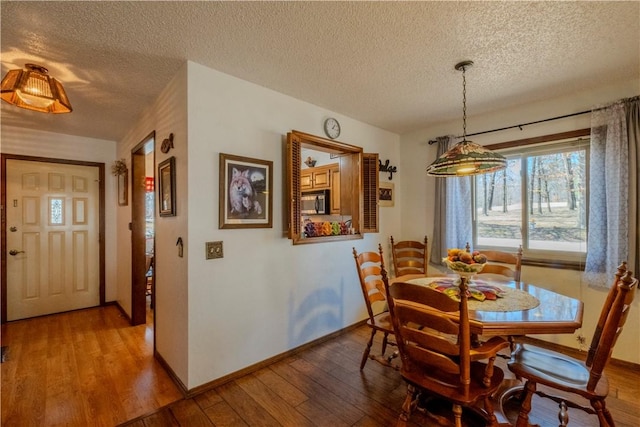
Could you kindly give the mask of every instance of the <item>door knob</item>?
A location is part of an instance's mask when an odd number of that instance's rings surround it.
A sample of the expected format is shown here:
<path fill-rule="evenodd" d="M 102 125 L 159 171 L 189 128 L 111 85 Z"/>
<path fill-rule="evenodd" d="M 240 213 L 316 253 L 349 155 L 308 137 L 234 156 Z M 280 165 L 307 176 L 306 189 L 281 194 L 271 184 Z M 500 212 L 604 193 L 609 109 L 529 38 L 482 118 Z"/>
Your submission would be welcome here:
<path fill-rule="evenodd" d="M 25 251 L 20 251 L 13 249 L 9 251 L 9 254 L 12 256 L 14 256 L 20 253 L 25 253 Z"/>

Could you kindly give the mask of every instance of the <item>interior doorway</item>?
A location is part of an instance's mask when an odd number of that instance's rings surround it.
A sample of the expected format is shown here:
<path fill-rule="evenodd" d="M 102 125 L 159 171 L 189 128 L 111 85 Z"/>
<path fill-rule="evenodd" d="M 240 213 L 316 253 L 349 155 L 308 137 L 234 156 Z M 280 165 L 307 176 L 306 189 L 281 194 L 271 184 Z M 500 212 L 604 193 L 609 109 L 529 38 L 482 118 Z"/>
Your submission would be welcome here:
<path fill-rule="evenodd" d="M 154 131 L 132 149 L 132 173 L 131 194 L 132 206 L 131 211 L 132 219 L 131 223 L 132 241 L 132 299 L 131 322 L 133 326 L 153 321 L 155 327 L 155 271 L 154 264 L 155 242 L 155 133 Z"/>

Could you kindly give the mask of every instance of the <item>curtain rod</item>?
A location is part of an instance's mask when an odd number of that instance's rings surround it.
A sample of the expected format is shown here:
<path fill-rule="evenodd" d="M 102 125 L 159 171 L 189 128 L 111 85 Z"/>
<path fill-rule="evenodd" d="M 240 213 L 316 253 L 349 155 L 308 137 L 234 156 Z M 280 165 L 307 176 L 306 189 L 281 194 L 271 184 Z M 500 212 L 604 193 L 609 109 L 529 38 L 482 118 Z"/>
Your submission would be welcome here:
<path fill-rule="evenodd" d="M 509 126 L 490 130 L 473 133 L 467 135 L 468 137 L 510 129 L 518 128 L 522 131 L 522 127 L 534 124 L 556 120 L 565 118 L 584 114 L 591 113 L 593 110 L 584 111 L 565 115 L 544 119 L 530 122 L 517 125 Z M 437 140 L 429 140 L 429 145 L 433 144 L 437 142 Z M 459 138 L 462 136 L 458 136 L 455 138 Z"/>

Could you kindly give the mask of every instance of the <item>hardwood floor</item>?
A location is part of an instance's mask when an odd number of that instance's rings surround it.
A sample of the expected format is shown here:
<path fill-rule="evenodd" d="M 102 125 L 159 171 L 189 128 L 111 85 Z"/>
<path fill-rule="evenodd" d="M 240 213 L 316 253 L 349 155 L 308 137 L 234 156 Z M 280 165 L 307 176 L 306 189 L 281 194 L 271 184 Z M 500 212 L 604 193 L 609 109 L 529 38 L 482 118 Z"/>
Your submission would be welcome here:
<path fill-rule="evenodd" d="M 183 398 L 182 394 L 159 363 L 153 357 L 153 323 L 131 327 L 116 306 L 108 306 L 6 323 L 2 328 L 2 345 L 8 347 L 7 360 L 1 364 L 1 414 L 2 426 L 113 426 L 152 411 Z"/>
<path fill-rule="evenodd" d="M 174 403 L 148 416 L 133 420 L 123 425 L 129 427 L 185 426 L 394 426 L 407 388 L 397 372 L 372 361 L 368 362 L 363 371 L 359 372 L 359 361 L 370 330 L 364 326 L 246 376 L 192 398 Z M 607 371 L 611 385 L 611 393 L 607 401 L 618 427 L 637 427 L 640 423 L 640 411 L 637 404 L 640 387 L 640 372 L 628 366 L 612 366 Z M 530 420 L 542 427 L 556 427 L 558 423 L 558 408 L 555 402 L 535 396 Z M 570 408 L 569 415 L 569 426 L 584 427 L 598 426 L 597 417 Z M 409 426 L 435 426 L 439 424 L 419 413 L 414 413 Z M 503 359 L 498 359 L 497 364 L 504 368 L 507 377 L 512 378 Z M 380 341 L 373 347 L 379 349 Z"/>
<path fill-rule="evenodd" d="M 245 376 L 188 399 L 182 399 L 179 392 L 159 365 L 151 356 L 150 341 L 152 333 L 149 327 L 128 327 L 116 307 L 106 307 L 6 324 L 3 331 L 3 345 L 9 345 L 9 360 L 2 364 L 2 426 L 84 426 L 91 425 L 143 427 L 162 426 L 394 426 L 407 388 L 397 372 L 371 361 L 359 372 L 359 362 L 369 331 L 365 325 Z M 637 427 L 640 423 L 640 410 L 637 404 L 640 393 L 640 371 L 630 366 L 613 364 L 606 370 L 612 387 L 607 402 L 618 427 Z M 545 427 L 558 426 L 557 405 L 549 400 L 535 397 L 531 420 Z M 569 409 L 569 426 L 589 427 L 598 425 L 596 417 L 574 409 Z M 410 426 L 432 426 L 438 424 L 417 412 L 412 418 Z"/>

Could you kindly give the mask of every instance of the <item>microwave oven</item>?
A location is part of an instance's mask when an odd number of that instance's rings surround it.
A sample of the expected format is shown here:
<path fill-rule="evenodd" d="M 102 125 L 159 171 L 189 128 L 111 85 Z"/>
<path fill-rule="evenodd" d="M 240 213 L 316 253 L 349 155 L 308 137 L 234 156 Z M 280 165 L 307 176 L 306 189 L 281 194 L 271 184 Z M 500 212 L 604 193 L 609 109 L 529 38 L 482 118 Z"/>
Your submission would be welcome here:
<path fill-rule="evenodd" d="M 301 214 L 306 215 L 330 215 L 329 199 L 329 190 L 322 190 L 318 191 L 302 192 L 301 201 Z"/>

